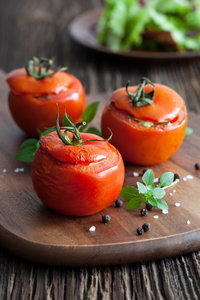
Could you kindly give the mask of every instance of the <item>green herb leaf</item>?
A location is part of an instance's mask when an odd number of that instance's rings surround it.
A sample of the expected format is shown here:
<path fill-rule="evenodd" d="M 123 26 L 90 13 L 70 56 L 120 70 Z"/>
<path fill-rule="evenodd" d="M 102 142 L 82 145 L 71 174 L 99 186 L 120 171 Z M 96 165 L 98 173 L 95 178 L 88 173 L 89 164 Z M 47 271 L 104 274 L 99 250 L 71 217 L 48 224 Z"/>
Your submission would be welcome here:
<path fill-rule="evenodd" d="M 157 199 L 157 207 L 162 210 L 167 209 L 168 211 L 168 206 L 166 202 L 164 201 L 166 200 L 161 199 Z"/>
<path fill-rule="evenodd" d="M 138 198 L 132 198 L 129 202 L 126 207 L 127 210 L 136 209 L 140 207 L 142 202 L 142 200 Z"/>
<path fill-rule="evenodd" d="M 165 172 L 167 173 L 162 174 L 160 178 L 160 187 L 168 186 L 171 185 L 174 180 L 174 173 L 170 172 Z"/>
<path fill-rule="evenodd" d="M 87 123 L 91 122 L 94 118 L 97 111 L 98 107 L 100 103 L 100 101 L 95 101 L 97 102 L 94 102 L 87 106 L 85 110 L 82 115 L 83 120 Z"/>
<path fill-rule="evenodd" d="M 185 136 L 188 136 L 192 134 L 193 133 L 193 129 L 189 127 L 186 128 Z"/>
<path fill-rule="evenodd" d="M 164 190 L 161 188 L 155 188 L 153 192 L 153 196 L 157 199 L 160 199 L 164 197 L 166 193 L 165 190 Z"/>
<path fill-rule="evenodd" d="M 98 129 L 94 127 L 89 127 L 89 128 L 85 130 L 85 132 L 90 133 L 97 134 L 95 135 L 102 136 L 101 131 Z"/>
<path fill-rule="evenodd" d="M 150 169 L 148 169 L 144 174 L 142 178 L 144 183 L 148 186 L 148 185 L 152 185 L 154 183 L 154 179 L 155 177 L 153 171 Z"/>
<path fill-rule="evenodd" d="M 22 143 L 20 148 L 20 152 L 15 156 L 15 159 L 24 162 L 32 162 L 33 160 L 33 158 L 38 147 L 38 140 L 36 139 L 28 139 Z"/>
<path fill-rule="evenodd" d="M 147 189 L 145 185 L 139 182 L 137 182 L 137 186 L 139 191 L 139 193 L 143 194 L 147 193 Z"/>
<path fill-rule="evenodd" d="M 120 191 L 120 195 L 124 198 L 123 199 L 127 201 L 131 200 L 134 196 L 139 197 L 140 195 L 137 189 L 134 187 L 128 186 L 130 187 L 126 187 L 122 188 L 121 193 Z"/>
<path fill-rule="evenodd" d="M 62 122 L 63 126 L 67 127 L 71 127 L 72 126 L 70 122 L 70 121 L 73 122 L 72 118 L 68 115 L 66 117 L 66 114 L 64 114 L 62 120 Z"/>
<path fill-rule="evenodd" d="M 152 206 L 157 207 L 157 199 L 156 199 L 152 197 L 148 199 L 148 204 L 149 202 Z"/>

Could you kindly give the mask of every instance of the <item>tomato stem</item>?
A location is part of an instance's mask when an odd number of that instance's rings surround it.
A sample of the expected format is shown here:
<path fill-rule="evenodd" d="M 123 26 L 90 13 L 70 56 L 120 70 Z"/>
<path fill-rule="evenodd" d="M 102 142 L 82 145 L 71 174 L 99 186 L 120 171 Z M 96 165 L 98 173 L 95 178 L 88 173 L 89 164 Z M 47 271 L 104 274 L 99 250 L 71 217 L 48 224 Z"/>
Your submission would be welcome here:
<path fill-rule="evenodd" d="M 84 143 L 93 141 L 97 141 L 104 142 L 109 141 L 112 137 L 112 131 L 108 128 L 109 129 L 111 133 L 108 139 L 91 139 L 83 141 L 82 140 L 81 136 L 79 131 L 82 126 L 86 126 L 86 122 L 85 121 L 81 121 L 75 124 L 73 122 L 66 112 L 66 106 L 65 109 L 65 124 L 67 121 L 67 126 L 60 127 L 59 122 L 59 114 L 58 103 L 56 103 L 57 107 L 57 112 L 56 123 L 55 128 L 58 136 L 62 141 L 65 145 L 69 145 L 78 146 Z M 72 141 L 69 137 L 67 133 L 67 132 L 71 132 L 73 134 Z M 64 135 L 62 134 L 61 129 L 64 129 Z"/>
<path fill-rule="evenodd" d="M 155 87 L 153 83 L 147 78 L 146 77 L 142 77 L 138 86 L 138 88 L 135 93 L 131 93 L 128 89 L 130 82 L 130 81 L 127 82 L 126 87 L 126 91 L 128 95 L 130 100 L 129 101 L 134 105 L 132 106 L 140 107 L 145 105 L 149 105 L 153 103 L 153 100 L 155 92 Z M 151 86 L 153 90 L 148 93 L 145 92 L 144 89 L 147 84 Z"/>
<path fill-rule="evenodd" d="M 53 76 L 55 74 L 60 71 L 65 71 L 68 69 L 65 67 L 59 67 L 54 70 L 53 69 L 53 63 L 54 63 L 53 59 L 33 57 L 31 60 L 29 60 L 25 67 L 27 74 L 32 77 L 38 80 L 44 79 L 44 78 Z"/>

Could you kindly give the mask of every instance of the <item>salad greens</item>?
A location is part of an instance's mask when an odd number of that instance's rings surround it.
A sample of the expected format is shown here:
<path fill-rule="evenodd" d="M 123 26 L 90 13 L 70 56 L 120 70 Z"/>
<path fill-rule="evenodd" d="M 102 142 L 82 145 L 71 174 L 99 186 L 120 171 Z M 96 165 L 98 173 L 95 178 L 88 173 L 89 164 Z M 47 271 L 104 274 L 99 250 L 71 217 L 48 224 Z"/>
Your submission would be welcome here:
<path fill-rule="evenodd" d="M 102 16 L 99 21 L 97 31 L 97 38 L 99 43 L 107 46 L 114 51 L 126 51 L 134 49 L 161 50 L 175 50 L 179 51 L 190 50 L 200 50 L 200 0 L 169 0 L 165 1 L 161 0 L 105 0 L 106 6 Z M 157 32 L 161 32 L 161 36 L 158 36 Z"/>

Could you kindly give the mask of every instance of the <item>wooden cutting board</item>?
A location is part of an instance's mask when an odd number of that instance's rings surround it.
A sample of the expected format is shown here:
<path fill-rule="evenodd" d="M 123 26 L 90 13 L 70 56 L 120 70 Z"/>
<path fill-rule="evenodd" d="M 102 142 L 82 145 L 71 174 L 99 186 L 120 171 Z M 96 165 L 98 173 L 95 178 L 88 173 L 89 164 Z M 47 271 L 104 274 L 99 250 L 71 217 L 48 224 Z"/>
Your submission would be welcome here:
<path fill-rule="evenodd" d="M 174 255 L 181 254 L 200 249 L 200 171 L 195 171 L 194 164 L 200 161 L 200 137 L 199 133 L 200 117 L 194 114 L 189 115 L 189 124 L 194 130 L 193 134 L 185 138 L 183 145 L 171 159 L 161 164 L 152 167 L 157 178 L 165 171 L 170 171 L 180 174 L 181 178 L 180 182 L 173 187 L 169 188 L 165 197 L 169 207 L 169 214 L 163 214 L 159 209 L 153 209 L 145 218 L 140 215 L 139 210 L 129 211 L 125 209 L 126 201 L 123 208 L 117 208 L 113 205 L 101 212 L 92 216 L 75 218 L 59 215 L 49 210 L 42 205 L 34 192 L 31 181 L 31 164 L 22 163 L 14 160 L 14 156 L 18 152 L 20 144 L 26 137 L 17 127 L 11 119 L 7 106 L 7 97 L 8 89 L 4 81 L 4 74 L 0 73 L 0 93 L 1 97 L 0 114 L 1 138 L 0 151 L 0 240 L 1 246 L 23 258 L 36 262 L 55 265 L 76 266 L 92 266 L 118 264 L 157 259 Z M 137 181 L 141 181 L 142 177 L 134 177 L 133 172 L 142 173 L 143 168 L 127 164 L 125 185 L 135 185 Z M 101 100 L 101 106 L 98 114 L 93 123 L 99 125 L 100 116 L 107 97 L 103 95 L 88 96 L 88 103 L 92 101 Z M 136 229 L 146 222 L 151 223 L 151 230 L 142 236 L 136 235 Z M 112 218 L 110 224 L 103 224 L 101 218 L 103 214 L 109 214 Z M 24 172 L 15 172 L 15 168 L 24 168 Z M 97 227 L 95 232 L 88 231 L 91 226 Z M 192 175 L 193 179 L 182 180 L 188 175 Z M 180 203 L 179 208 L 174 203 Z M 153 218 L 156 214 L 158 219 Z M 189 219 L 190 224 L 186 224 Z"/>

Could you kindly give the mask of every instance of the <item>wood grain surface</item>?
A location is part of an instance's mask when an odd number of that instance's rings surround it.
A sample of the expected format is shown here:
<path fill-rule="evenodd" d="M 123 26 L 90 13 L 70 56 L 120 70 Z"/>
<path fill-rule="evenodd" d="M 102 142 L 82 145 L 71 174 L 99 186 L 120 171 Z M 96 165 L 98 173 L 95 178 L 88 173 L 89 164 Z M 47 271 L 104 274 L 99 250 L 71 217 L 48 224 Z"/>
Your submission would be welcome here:
<path fill-rule="evenodd" d="M 0 200 L 0 237 L 3 246 L 15 254 L 32 261 L 53 265 L 76 266 L 99 266 L 150 260 L 200 250 L 200 195 L 199 184 L 200 172 L 195 171 L 194 165 L 198 158 L 200 150 L 200 135 L 198 135 L 198 127 L 200 123 L 200 117 L 191 113 L 191 124 L 195 131 L 192 135 L 186 138 L 179 151 L 169 160 L 152 168 L 157 178 L 165 171 L 171 171 L 180 175 L 180 181 L 177 185 L 170 188 L 165 198 L 169 206 L 169 215 L 162 214 L 162 210 L 154 209 L 144 218 L 139 213 L 140 209 L 131 211 L 125 210 L 126 201 L 123 208 L 117 209 L 113 204 L 101 212 L 92 216 L 75 218 L 63 216 L 50 211 L 41 204 L 33 189 L 31 178 L 31 165 L 17 162 L 13 159 L 23 138 L 24 134 L 17 129 L 6 125 L 13 122 L 6 106 L 8 90 L 3 76 L 0 77 L 0 84 L 3 88 L 1 95 L 4 105 L 1 106 L 1 119 L 0 124 L 1 128 L 0 139 L 5 142 L 0 146 L 1 151 L 0 162 L 1 169 L 7 169 L 6 173 L 0 172 L 2 193 Z M 136 181 L 141 181 L 142 175 L 134 179 L 133 172 L 141 174 L 144 167 L 138 167 L 126 163 L 125 185 L 136 186 Z M 88 102 L 100 100 L 101 106 L 92 125 L 99 127 L 101 112 L 109 96 L 95 95 L 87 97 Z M 151 230 L 142 236 L 137 236 L 136 229 L 148 221 L 151 225 Z M 103 214 L 110 214 L 111 222 L 106 225 L 101 222 Z M 21 174 L 14 172 L 17 165 L 23 167 L 25 172 Z M 91 226 L 96 226 L 96 231 L 92 233 L 88 232 Z M 182 179 L 189 174 L 194 177 L 186 181 Z M 180 203 L 180 208 L 176 207 L 175 203 Z M 154 219 L 155 214 L 160 219 Z M 189 219 L 190 224 L 186 224 Z"/>
<path fill-rule="evenodd" d="M 87 93 L 109 93 L 114 89 L 126 84 L 128 79 L 136 85 L 141 76 L 147 76 L 153 80 L 170 86 L 180 93 L 187 103 L 188 110 L 200 114 L 200 88 L 199 84 L 200 66 L 200 60 L 172 62 L 164 65 L 160 63 L 146 63 L 134 61 L 127 62 L 98 54 L 83 48 L 72 42 L 67 31 L 68 24 L 72 19 L 85 11 L 97 8 L 103 5 L 103 0 L 72 1 L 66 0 L 51 1 L 47 0 L 37 0 L 33 1 L 21 0 L 15 1 L 0 1 L 0 38 L 1 42 L 0 53 L 0 67 L 6 71 L 23 66 L 28 59 L 34 55 L 51 57 L 55 57 L 58 64 L 67 65 L 71 73 L 79 77 L 83 83 Z M 200 251 L 189 254 L 154 261 L 109 267 L 79 268 L 55 267 L 44 266 L 27 262 L 14 256 L 1 248 L 0 253 L 0 299 L 32 299 L 36 300 L 41 299 L 114 299 L 139 299 L 143 300 L 150 299 L 176 299 L 200 299 Z M 17 129 L 12 122 L 8 126 Z"/>

